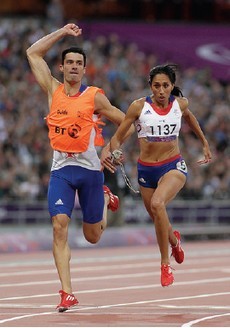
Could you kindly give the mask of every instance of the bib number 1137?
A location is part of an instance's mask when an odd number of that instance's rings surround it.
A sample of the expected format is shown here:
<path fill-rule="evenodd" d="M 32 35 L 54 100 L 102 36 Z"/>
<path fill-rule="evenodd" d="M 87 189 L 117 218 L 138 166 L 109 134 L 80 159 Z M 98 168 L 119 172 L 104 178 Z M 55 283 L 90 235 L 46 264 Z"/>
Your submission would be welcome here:
<path fill-rule="evenodd" d="M 162 135 L 169 135 L 173 134 L 174 130 L 175 132 L 176 124 L 166 124 L 164 125 L 157 125 L 154 130 L 154 126 L 150 126 L 151 131 L 152 135 L 157 135 L 161 136 Z"/>

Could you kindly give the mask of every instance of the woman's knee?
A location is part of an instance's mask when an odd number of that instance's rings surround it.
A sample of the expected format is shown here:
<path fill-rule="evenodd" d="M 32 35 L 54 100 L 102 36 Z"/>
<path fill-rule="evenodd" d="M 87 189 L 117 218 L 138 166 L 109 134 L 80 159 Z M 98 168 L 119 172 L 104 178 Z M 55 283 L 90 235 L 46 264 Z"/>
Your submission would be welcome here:
<path fill-rule="evenodd" d="M 161 199 L 158 197 L 153 197 L 151 201 L 151 210 L 155 215 L 159 214 L 162 210 L 165 210 L 165 202 Z"/>

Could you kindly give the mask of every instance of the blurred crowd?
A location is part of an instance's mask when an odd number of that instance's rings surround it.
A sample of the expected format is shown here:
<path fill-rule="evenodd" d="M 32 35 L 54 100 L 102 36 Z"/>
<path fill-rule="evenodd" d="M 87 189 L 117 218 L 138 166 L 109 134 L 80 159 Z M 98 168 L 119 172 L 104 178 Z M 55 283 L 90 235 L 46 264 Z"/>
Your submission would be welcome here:
<path fill-rule="evenodd" d="M 2 19 L 0 27 L 0 162 L 0 200 L 23 199 L 31 200 L 46 199 L 52 156 L 52 151 L 49 145 L 46 124 L 44 119 L 48 112 L 47 98 L 36 82 L 29 68 L 25 52 L 30 45 L 44 35 L 56 29 L 50 22 L 34 19 Z M 181 152 L 187 164 L 189 170 L 188 181 L 178 197 L 182 199 L 230 199 L 230 193 L 230 85 L 214 79 L 207 69 L 201 70 L 192 67 L 187 69 L 179 69 L 178 73 L 177 84 L 189 100 L 191 110 L 197 118 L 210 144 L 213 155 L 213 159 L 210 165 L 198 166 L 197 161 L 202 155 L 202 145 L 183 122 L 180 137 Z M 148 76 L 150 68 L 161 63 L 160 59 L 154 53 L 148 54 L 140 50 L 134 42 L 127 44 L 121 43 L 117 35 L 99 36 L 93 40 L 85 39 L 84 35 L 78 39 L 78 44 L 86 50 L 87 56 L 86 84 L 101 87 L 113 104 L 125 112 L 132 101 L 139 97 L 149 95 Z M 125 158 L 125 169 L 134 187 L 138 189 L 136 173 L 136 163 L 138 156 L 138 142 L 135 134 L 122 146 Z M 77 42 L 69 37 L 62 40 L 49 51 L 46 58 L 55 77 L 62 80 L 59 70 L 60 56 L 63 49 Z M 121 190 L 126 194 L 133 195 L 125 185 L 119 168 L 116 175 L 106 174 L 107 183 Z M 107 121 L 104 134 L 107 141 L 113 133 L 115 128 Z"/>

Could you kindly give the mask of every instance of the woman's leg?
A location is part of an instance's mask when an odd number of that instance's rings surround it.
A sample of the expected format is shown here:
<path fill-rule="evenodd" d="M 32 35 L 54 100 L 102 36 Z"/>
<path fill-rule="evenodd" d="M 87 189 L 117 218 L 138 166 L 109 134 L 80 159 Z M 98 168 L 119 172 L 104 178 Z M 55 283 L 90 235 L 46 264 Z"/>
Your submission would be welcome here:
<path fill-rule="evenodd" d="M 161 264 L 170 264 L 169 257 L 168 246 L 169 240 L 171 244 L 176 245 L 177 241 L 172 229 L 167 212 L 166 207 L 169 201 L 175 198 L 178 193 L 185 184 L 186 178 L 184 174 L 175 170 L 171 170 L 164 175 L 160 180 L 156 189 L 151 199 L 151 203 L 150 205 L 152 214 L 153 214 L 156 232 L 158 244 L 160 249 L 161 257 Z"/>

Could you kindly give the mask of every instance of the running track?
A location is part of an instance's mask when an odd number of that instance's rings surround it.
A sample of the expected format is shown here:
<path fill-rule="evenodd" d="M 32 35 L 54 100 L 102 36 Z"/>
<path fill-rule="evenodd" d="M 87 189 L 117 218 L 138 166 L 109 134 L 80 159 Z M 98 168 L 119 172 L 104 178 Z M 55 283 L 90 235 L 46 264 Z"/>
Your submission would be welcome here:
<path fill-rule="evenodd" d="M 55 269 L 51 252 L 4 254 L 0 255 L 0 327 L 109 327 L 230 327 L 230 241 L 226 240 L 218 241 L 188 242 L 183 244 L 186 254 L 186 261 L 180 265 L 172 261 L 176 282 L 170 287 L 164 288 L 160 286 L 159 254 L 157 246 L 139 246 L 112 248 L 101 248 L 91 247 L 87 249 L 73 250 L 72 255 L 72 267 L 73 289 L 81 305 L 65 313 L 57 313 L 54 308 L 59 301 L 58 291 L 60 286 Z"/>

